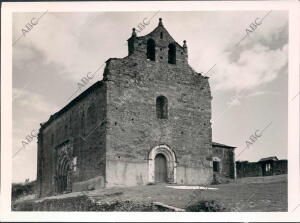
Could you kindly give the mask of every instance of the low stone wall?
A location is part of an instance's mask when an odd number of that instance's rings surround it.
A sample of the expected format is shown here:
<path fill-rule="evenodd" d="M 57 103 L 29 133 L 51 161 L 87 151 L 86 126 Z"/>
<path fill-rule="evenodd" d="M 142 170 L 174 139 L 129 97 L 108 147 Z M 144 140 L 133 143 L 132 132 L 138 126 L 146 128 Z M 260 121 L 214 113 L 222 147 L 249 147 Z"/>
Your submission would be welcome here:
<path fill-rule="evenodd" d="M 274 161 L 273 167 L 273 171 L 274 175 L 285 174 L 289 173 L 288 172 L 288 161 L 286 160 L 279 160 L 275 162 Z"/>
<path fill-rule="evenodd" d="M 263 169 L 264 167 L 262 162 L 251 162 L 245 161 L 241 162 L 237 161 L 236 164 L 237 177 L 241 178 L 242 177 L 250 177 L 263 176 Z M 287 174 L 288 161 L 286 160 L 277 160 L 272 162 L 270 174 L 267 175 L 274 175 Z"/>
<path fill-rule="evenodd" d="M 65 198 L 54 198 L 44 199 L 40 201 L 27 201 L 19 202 L 12 204 L 12 211 L 101 211 L 141 211 L 145 212 L 156 211 L 175 211 L 168 208 L 160 209 L 151 202 L 144 201 L 142 202 L 127 200 L 122 201 L 116 200 L 103 202 L 94 200 L 85 195 L 78 196 Z"/>
<path fill-rule="evenodd" d="M 87 191 L 100 189 L 105 187 L 105 180 L 103 176 L 100 176 L 93 178 L 86 181 L 78 182 L 73 183 L 72 188 L 72 192 Z"/>

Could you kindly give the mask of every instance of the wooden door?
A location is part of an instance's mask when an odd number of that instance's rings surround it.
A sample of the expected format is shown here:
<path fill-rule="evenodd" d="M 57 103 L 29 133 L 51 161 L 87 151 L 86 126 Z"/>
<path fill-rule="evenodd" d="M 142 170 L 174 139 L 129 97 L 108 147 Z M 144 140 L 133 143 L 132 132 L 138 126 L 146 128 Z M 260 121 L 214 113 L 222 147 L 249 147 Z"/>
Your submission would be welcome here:
<path fill-rule="evenodd" d="M 158 154 L 155 158 L 155 182 L 167 182 L 167 164 L 165 156 L 162 154 Z"/>

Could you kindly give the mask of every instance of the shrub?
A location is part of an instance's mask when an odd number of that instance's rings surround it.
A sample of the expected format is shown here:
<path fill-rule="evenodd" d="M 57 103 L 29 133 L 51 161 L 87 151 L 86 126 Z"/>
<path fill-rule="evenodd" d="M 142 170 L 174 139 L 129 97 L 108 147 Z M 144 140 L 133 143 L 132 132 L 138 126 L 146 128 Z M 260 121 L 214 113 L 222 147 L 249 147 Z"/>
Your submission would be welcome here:
<path fill-rule="evenodd" d="M 36 181 L 30 181 L 32 182 L 20 183 L 13 183 L 12 186 L 12 200 L 15 200 L 21 197 L 26 195 L 33 194 L 35 189 L 35 185 Z"/>
<path fill-rule="evenodd" d="M 186 211 L 191 212 L 221 212 L 226 210 L 221 204 L 216 201 L 212 200 L 207 200 L 209 201 L 199 201 L 193 204 L 188 206 L 186 209 Z"/>

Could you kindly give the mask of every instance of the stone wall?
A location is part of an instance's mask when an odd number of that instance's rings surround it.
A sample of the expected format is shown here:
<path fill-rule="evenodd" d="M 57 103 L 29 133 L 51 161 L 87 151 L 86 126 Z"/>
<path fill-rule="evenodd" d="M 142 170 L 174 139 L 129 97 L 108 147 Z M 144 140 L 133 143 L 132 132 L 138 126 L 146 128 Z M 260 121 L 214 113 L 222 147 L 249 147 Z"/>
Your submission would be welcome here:
<path fill-rule="evenodd" d="M 212 178 L 212 169 L 210 160 L 212 147 L 211 130 L 211 95 L 208 78 L 197 73 L 187 64 L 187 57 L 182 47 L 177 47 L 177 64 L 169 64 L 166 51 L 169 43 L 175 41 L 161 28 L 150 34 L 133 40 L 135 48 L 131 55 L 122 59 L 108 59 L 104 78 L 107 82 L 107 126 L 107 166 L 106 171 L 107 179 L 107 186 L 148 184 L 148 156 L 151 149 L 159 145 L 167 145 L 175 152 L 177 159 L 177 172 L 176 179 L 178 184 L 197 184 L 210 182 Z M 162 95 L 168 99 L 168 119 L 158 119 L 156 113 L 156 98 Z M 156 61 L 147 60 L 145 44 L 150 37 L 156 40 Z M 163 40 L 158 36 L 163 32 Z"/>
<path fill-rule="evenodd" d="M 273 174 L 276 175 L 283 174 L 287 174 L 288 172 L 288 161 L 286 160 L 277 160 L 279 161 L 275 161 L 273 164 Z"/>
<path fill-rule="evenodd" d="M 236 162 L 236 165 L 237 177 L 247 177 L 262 176 L 262 171 L 261 164 L 257 162 L 251 162 L 246 161 L 242 162 Z"/>
<path fill-rule="evenodd" d="M 223 147 L 215 145 L 213 145 L 213 158 L 217 158 L 220 159 L 220 170 L 217 174 L 223 177 L 235 178 L 234 177 L 234 148 Z"/>
<path fill-rule="evenodd" d="M 237 177 L 247 177 L 262 176 L 264 175 L 262 167 L 264 169 L 263 162 L 251 162 L 245 161 L 241 162 L 237 161 L 236 163 Z M 287 164 L 288 164 L 287 160 L 279 160 L 275 161 L 272 161 L 271 163 L 271 167 L 270 174 L 265 174 L 268 175 L 274 175 L 287 174 Z"/>
<path fill-rule="evenodd" d="M 53 194 L 57 192 L 56 178 L 59 161 L 59 152 L 64 147 L 70 150 L 68 161 L 72 167 L 69 182 L 69 190 L 72 190 L 72 182 L 82 182 L 97 176 L 105 176 L 105 136 L 106 114 L 106 88 L 104 82 L 97 82 L 91 87 L 71 102 L 60 111 L 53 115 L 46 123 L 42 125 L 39 133 L 38 146 L 38 179 L 40 191 L 40 196 L 44 196 Z"/>

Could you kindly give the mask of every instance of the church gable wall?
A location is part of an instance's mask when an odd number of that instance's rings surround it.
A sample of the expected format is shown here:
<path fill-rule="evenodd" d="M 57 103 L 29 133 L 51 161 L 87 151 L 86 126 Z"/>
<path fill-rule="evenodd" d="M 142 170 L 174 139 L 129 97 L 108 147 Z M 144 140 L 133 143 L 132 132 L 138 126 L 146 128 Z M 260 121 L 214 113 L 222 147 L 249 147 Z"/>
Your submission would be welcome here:
<path fill-rule="evenodd" d="M 210 158 L 212 149 L 211 138 L 211 96 L 208 79 L 193 71 L 188 64 L 177 65 L 146 60 L 132 56 L 122 59 L 112 59 L 108 61 L 106 73 L 108 106 L 107 115 L 108 120 L 107 143 L 107 178 L 108 185 L 136 185 L 148 183 L 148 155 L 152 147 L 164 144 L 168 146 L 175 152 L 177 159 L 177 172 L 176 181 L 180 184 L 196 184 L 209 182 L 212 176 L 212 171 Z M 159 119 L 157 115 L 156 100 L 158 96 L 166 96 L 168 103 L 168 119 Z"/>

